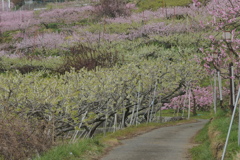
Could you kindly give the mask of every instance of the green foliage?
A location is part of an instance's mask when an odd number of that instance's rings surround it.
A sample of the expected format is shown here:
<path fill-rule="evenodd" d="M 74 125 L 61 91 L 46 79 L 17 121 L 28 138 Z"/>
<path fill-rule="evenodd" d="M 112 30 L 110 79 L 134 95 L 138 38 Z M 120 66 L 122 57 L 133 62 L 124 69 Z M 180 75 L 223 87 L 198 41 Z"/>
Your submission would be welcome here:
<path fill-rule="evenodd" d="M 78 25 L 85 26 L 93 24 L 94 20 L 88 19 L 90 18 L 84 18 L 86 19 L 82 19 L 79 21 L 74 23 L 74 25 Z"/>
<path fill-rule="evenodd" d="M 189 72 L 193 77 L 190 78 L 196 81 L 202 76 L 201 73 L 194 70 L 199 70 L 199 67 L 187 61 L 182 61 L 182 58 L 172 52 L 165 56 L 156 58 L 156 60 L 149 61 L 151 60 L 140 59 L 121 66 L 116 65 L 111 68 L 98 68 L 94 71 L 89 71 L 86 69 L 82 69 L 77 72 L 72 70 L 62 75 L 57 76 L 53 75 L 49 76 L 45 75 L 45 72 L 41 71 L 24 75 L 17 73 L 12 73 L 8 72 L 4 75 L 0 75 L 0 94 L 2 95 L 1 100 L 7 103 L 16 105 L 16 111 L 21 113 L 23 115 L 27 115 L 33 110 L 40 110 L 43 115 L 47 116 L 52 115 L 60 119 L 64 118 L 71 124 L 76 126 L 82 118 L 76 117 L 79 106 L 90 106 L 95 103 L 101 108 L 101 114 L 109 112 L 109 108 L 114 111 L 120 111 L 123 106 L 122 99 L 127 99 L 128 104 L 135 104 L 138 100 L 136 94 L 139 92 L 138 87 L 140 83 L 141 87 L 141 93 L 146 97 L 144 105 L 153 97 L 149 93 L 153 88 L 157 81 L 160 87 L 168 88 L 160 93 L 164 96 L 175 90 L 183 80 L 187 80 Z M 169 55 L 175 60 L 173 62 L 169 63 Z M 65 117 L 64 117 L 59 113 L 64 113 Z M 105 107 L 107 102 L 108 109 Z M 51 59 L 48 60 L 51 64 Z M 90 107 L 89 107 L 89 109 L 95 109 Z M 120 99 L 117 101 L 114 99 Z"/>
<path fill-rule="evenodd" d="M 137 4 L 138 9 L 139 7 L 139 11 L 150 10 L 156 11 L 158 8 L 165 6 L 165 5 L 162 0 L 140 0 Z"/>
<path fill-rule="evenodd" d="M 57 32 L 60 33 L 61 32 L 61 28 L 59 27 L 62 25 L 66 25 L 62 23 L 47 23 L 49 24 L 45 23 L 42 23 L 42 24 L 44 27 L 43 31 L 45 29 L 49 30 L 53 32 Z"/>
<path fill-rule="evenodd" d="M 21 58 L 15 58 L 1 57 L 0 64 L 0 69 L 3 69 L 9 71 L 14 71 L 18 69 L 18 68 L 22 68 L 24 66 L 31 66 L 34 68 L 39 68 L 39 70 L 47 70 L 45 69 L 53 70 L 59 66 L 62 62 L 62 60 L 60 57 L 42 58 L 37 56 L 31 55 L 33 56 L 28 56 Z"/>
<path fill-rule="evenodd" d="M 205 77 L 207 78 L 202 79 L 200 83 L 200 86 L 202 87 L 206 87 L 210 85 L 211 85 L 211 81 L 210 77 Z"/>
<path fill-rule="evenodd" d="M 0 160 L 4 160 L 4 156 L 3 158 L 0 154 Z"/>
<path fill-rule="evenodd" d="M 55 48 L 56 49 L 51 49 L 39 48 L 35 48 L 37 49 L 33 49 L 32 52 L 26 54 L 26 57 L 29 57 L 31 60 L 31 57 L 39 57 L 40 59 L 46 57 L 46 58 L 49 57 L 61 56 L 65 54 L 64 53 L 65 51 Z"/>
<path fill-rule="evenodd" d="M 6 70 L 4 65 L 3 64 L 3 60 L 4 59 L 0 58 L 0 73 L 5 71 Z"/>
<path fill-rule="evenodd" d="M 40 17 L 38 16 L 40 15 L 42 11 L 40 10 L 35 10 L 34 12 L 34 16 L 36 17 Z"/>
<path fill-rule="evenodd" d="M 207 32 L 198 31 L 200 32 L 187 33 L 189 34 L 183 33 L 177 33 L 163 37 L 158 36 L 154 37 L 157 40 L 162 41 L 166 43 L 170 43 L 172 46 L 176 46 L 181 48 L 185 48 L 192 49 L 192 52 L 193 50 L 195 54 L 196 53 L 200 45 L 201 46 L 203 47 L 208 44 L 209 41 L 204 38 L 204 36 L 206 33 Z"/>
<path fill-rule="evenodd" d="M 192 0 L 138 0 L 137 4 L 138 10 L 136 11 L 140 12 L 146 10 L 151 10 L 155 11 L 160 8 L 177 6 L 186 6 L 190 4 L 191 2 L 192 4 Z M 203 3 L 202 4 L 206 5 L 209 0 L 201 0 L 199 1 Z"/>
<path fill-rule="evenodd" d="M 47 3 L 45 7 L 46 7 L 47 10 L 58 9 L 64 8 L 61 6 L 59 6 L 53 3 Z"/>
<path fill-rule="evenodd" d="M 156 60 L 156 58 L 160 58 L 161 60 L 167 60 L 167 59 L 175 57 L 175 59 L 179 59 L 179 62 L 185 60 L 189 60 L 195 57 L 193 56 L 195 55 L 202 56 L 202 55 L 198 53 L 198 50 L 199 46 L 203 46 L 207 44 L 207 42 L 203 40 L 204 33 L 202 32 L 196 32 L 198 33 L 183 34 L 185 33 L 177 34 L 173 34 L 166 36 L 158 36 L 158 35 L 150 37 L 146 39 L 142 39 L 140 38 L 136 40 L 132 41 L 124 41 L 112 42 L 108 48 L 116 48 L 125 58 L 126 59 L 130 61 L 137 61 L 150 58 L 152 60 Z M 163 62 L 167 64 L 168 61 Z M 195 62 L 190 62 L 193 63 Z"/>
<path fill-rule="evenodd" d="M 10 43 L 13 39 L 13 35 L 18 32 L 16 31 L 8 31 L 1 33 L 0 31 L 0 43 Z"/>
<path fill-rule="evenodd" d="M 58 24 L 56 23 L 49 23 L 48 26 L 51 30 L 52 29 L 57 30 L 58 28 Z"/>
<path fill-rule="evenodd" d="M 166 0 L 167 7 L 168 6 L 185 6 L 193 2 L 191 1 L 193 0 Z"/>

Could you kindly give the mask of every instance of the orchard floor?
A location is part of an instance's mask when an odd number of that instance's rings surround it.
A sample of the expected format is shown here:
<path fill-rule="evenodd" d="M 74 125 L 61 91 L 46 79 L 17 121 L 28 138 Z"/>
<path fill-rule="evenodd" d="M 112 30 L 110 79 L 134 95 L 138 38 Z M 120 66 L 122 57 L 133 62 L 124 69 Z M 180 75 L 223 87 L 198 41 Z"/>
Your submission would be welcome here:
<path fill-rule="evenodd" d="M 133 138 L 121 141 L 122 145 L 116 147 L 112 150 L 104 157 L 100 160 L 189 160 L 190 158 L 187 153 L 189 148 L 193 147 L 194 144 L 191 142 L 191 138 L 209 121 L 207 120 L 199 120 L 198 122 L 194 123 L 183 124 L 175 126 L 163 127 L 144 134 Z"/>

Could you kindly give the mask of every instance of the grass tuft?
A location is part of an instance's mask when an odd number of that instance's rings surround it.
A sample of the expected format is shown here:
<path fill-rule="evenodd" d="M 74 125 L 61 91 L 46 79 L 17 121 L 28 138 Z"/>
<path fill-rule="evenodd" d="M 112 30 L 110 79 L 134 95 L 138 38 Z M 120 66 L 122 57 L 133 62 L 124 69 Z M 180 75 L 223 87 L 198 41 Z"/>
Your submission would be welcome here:
<path fill-rule="evenodd" d="M 65 160 L 69 159 L 73 160 L 78 159 L 90 159 L 95 156 L 102 152 L 103 147 L 102 143 L 101 145 L 97 139 L 82 139 L 75 143 L 63 144 L 52 149 L 47 152 L 40 157 L 33 159 L 36 160 Z"/>

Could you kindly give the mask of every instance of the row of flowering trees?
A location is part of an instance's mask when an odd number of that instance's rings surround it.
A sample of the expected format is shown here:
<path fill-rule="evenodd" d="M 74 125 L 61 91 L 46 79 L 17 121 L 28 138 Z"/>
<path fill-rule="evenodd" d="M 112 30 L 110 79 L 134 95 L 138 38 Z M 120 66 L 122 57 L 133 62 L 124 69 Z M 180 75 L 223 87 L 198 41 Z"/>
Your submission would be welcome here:
<path fill-rule="evenodd" d="M 223 83 L 224 89 L 219 88 L 220 105 L 222 105 L 222 100 L 221 96 L 223 95 L 227 101 L 228 98 L 230 102 L 229 108 L 233 111 L 234 100 L 236 95 L 235 92 L 236 89 L 239 84 L 240 64 L 240 60 L 239 56 L 240 52 L 240 1 L 236 0 L 213 0 L 205 7 L 201 6 L 200 2 L 196 0 L 193 0 L 195 6 L 197 11 L 203 10 L 208 11 L 211 21 L 199 22 L 203 28 L 212 28 L 214 34 L 209 35 L 208 38 L 211 42 L 209 46 L 210 47 L 200 48 L 202 55 L 198 62 L 204 65 L 203 66 L 206 70 L 212 77 L 218 73 L 220 75 L 219 79 L 223 78 L 223 81 L 218 83 Z M 190 93 L 191 101 L 191 107 L 193 107 L 193 111 L 196 106 L 200 107 L 207 106 L 211 105 L 213 101 L 215 92 L 213 95 L 214 90 L 211 88 L 201 88 L 197 87 L 192 89 Z M 167 104 L 166 107 L 179 108 L 186 106 L 188 97 L 187 94 L 172 99 L 171 103 Z"/>
<path fill-rule="evenodd" d="M 62 33 L 52 32 L 48 33 L 36 32 L 40 29 L 40 25 L 44 26 L 48 29 L 51 23 L 58 23 L 71 25 L 77 21 L 88 18 L 89 14 L 95 11 L 105 13 L 101 10 L 105 7 L 111 11 L 111 6 L 107 5 L 107 1 L 102 1 L 103 6 L 98 6 L 95 8 L 91 6 L 79 7 L 75 8 L 55 9 L 47 11 L 41 11 L 39 15 L 34 14 L 34 12 L 30 11 L 4 12 L 0 15 L 0 19 L 1 31 L 4 32 L 10 30 L 22 30 L 13 36 L 16 42 L 11 46 L 20 50 L 35 48 L 53 49 L 63 47 L 63 48 L 76 42 L 82 41 L 86 42 L 87 41 L 95 42 L 99 41 L 99 33 L 94 33 L 88 32 L 76 26 L 75 29 L 68 32 L 60 32 Z M 147 22 L 151 19 L 167 18 L 171 18 L 171 16 L 183 15 L 183 19 L 190 17 L 189 19 L 201 15 L 205 15 L 201 17 L 207 17 L 206 10 L 210 11 L 213 7 L 214 2 L 210 2 L 206 7 L 202 6 L 200 2 L 194 0 L 194 4 L 190 7 L 161 8 L 155 12 L 151 11 L 145 11 L 141 13 L 134 13 L 126 17 L 119 13 L 118 15 L 108 17 L 110 18 L 104 18 L 104 22 L 108 24 L 112 23 L 121 24 L 140 23 L 138 22 L 144 21 L 143 25 L 124 34 L 109 34 L 105 33 L 102 37 L 110 41 L 114 41 L 117 39 L 124 39 L 132 40 L 140 38 L 144 35 L 152 35 L 156 34 L 164 36 L 174 33 L 183 33 L 202 30 L 201 26 L 196 23 L 187 24 L 179 23 L 178 25 L 161 22 L 145 24 Z M 120 4 L 130 9 L 134 7 L 132 5 L 116 1 L 116 4 Z M 211 96 L 204 96 L 209 98 L 208 102 L 210 103 Z M 206 61 L 209 62 L 209 57 L 205 57 Z M 204 66 L 208 67 L 207 62 Z M 191 97 L 195 97 L 192 94 Z M 79 33 L 80 30 L 81 36 Z"/>
<path fill-rule="evenodd" d="M 207 6 L 201 6 L 200 2 L 194 0 L 193 6 L 189 8 L 178 7 L 174 8 L 169 8 L 167 12 L 170 15 L 186 15 L 190 17 L 195 17 L 208 11 L 212 17 L 212 21 L 204 24 L 201 26 L 206 28 L 210 26 L 214 27 L 214 29 L 218 34 L 209 36 L 211 42 L 211 47 L 207 48 L 201 49 L 204 54 L 203 60 L 204 66 L 209 73 L 213 74 L 218 71 L 220 72 L 223 78 L 238 78 L 239 73 L 239 42 L 240 44 L 239 35 L 239 2 L 236 0 L 226 0 L 209 2 Z M 65 24 L 68 23 L 70 24 L 82 18 L 94 10 L 92 6 L 86 6 L 86 7 L 62 9 L 57 9 L 50 11 L 44 11 L 40 13 L 38 18 L 34 16 L 33 11 L 5 12 L 0 15 L 0 23 L 2 32 L 9 30 L 23 29 L 23 31 L 15 35 L 17 43 L 14 46 L 19 49 L 35 47 L 37 48 L 41 47 L 48 48 L 58 48 L 65 44 L 70 44 L 82 40 L 77 34 L 73 33 L 70 37 L 68 33 L 57 33 L 33 34 L 38 27 L 32 28 L 33 32 L 24 32 L 25 29 L 35 25 L 42 24 L 46 26 L 50 23 L 60 22 Z M 171 25 L 160 22 L 161 23 L 147 24 L 134 30 L 127 34 L 122 34 L 118 35 L 114 34 L 105 34 L 104 38 L 109 40 L 120 39 L 128 39 L 132 40 L 141 37 L 142 35 L 159 34 L 165 35 L 174 32 L 187 32 L 201 29 L 200 25 L 192 24 L 185 26 L 181 24 L 177 26 L 175 25 Z M 142 13 L 135 13 L 128 17 L 118 15 L 114 18 L 109 18 L 103 20 L 107 23 L 130 23 L 144 20 L 147 21 L 152 18 L 156 18 L 157 19 L 166 16 L 165 12 L 160 9 L 156 12 L 146 11 Z M 84 32 L 83 37 L 91 37 L 91 42 L 94 38 L 97 42 L 99 38 L 99 33 Z M 229 75 L 229 65 L 234 65 L 234 76 Z M 230 38 L 219 38 L 224 32 L 228 35 L 230 34 Z M 95 8 L 100 11 L 104 7 L 110 7 L 106 4 Z M 211 96 L 205 96 L 210 99 L 206 100 L 210 103 Z M 210 15 L 204 14 L 203 18 Z M 126 6 L 127 7 L 131 8 L 135 6 Z M 90 40 L 90 38 L 85 38 L 85 40 Z M 117 0 L 115 4 L 119 4 Z M 204 101 L 204 98 L 199 98 Z M 191 97 L 195 97 L 192 94 Z M 174 102 L 175 105 L 178 102 Z"/>

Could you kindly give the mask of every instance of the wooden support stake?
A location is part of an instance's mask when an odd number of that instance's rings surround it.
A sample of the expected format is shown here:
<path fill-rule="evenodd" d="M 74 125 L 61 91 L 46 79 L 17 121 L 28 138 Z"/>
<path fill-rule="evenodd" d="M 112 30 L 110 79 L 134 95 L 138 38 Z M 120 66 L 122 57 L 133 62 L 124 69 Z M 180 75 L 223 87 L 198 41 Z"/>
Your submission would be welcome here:
<path fill-rule="evenodd" d="M 234 79 L 234 69 L 232 65 L 231 67 L 231 76 L 232 90 L 232 96 L 233 94 L 232 101 L 234 102 L 232 102 L 234 106 L 235 102 L 235 92 Z"/>
<path fill-rule="evenodd" d="M 80 123 L 78 129 L 80 129 L 85 118 L 88 112 L 89 111 L 86 111 L 82 118 Z M 75 130 L 74 136 L 72 138 L 72 142 L 74 142 L 79 132 L 79 130 L 77 130 L 76 132 Z"/>
<path fill-rule="evenodd" d="M 220 72 L 218 70 L 217 75 L 218 73 L 218 78 L 219 88 L 220 100 L 223 100 L 222 95 L 222 84 Z"/>
<path fill-rule="evenodd" d="M 190 119 L 190 115 L 191 103 L 190 97 L 191 95 L 191 89 L 189 87 L 189 97 L 188 95 L 189 100 L 188 113 L 188 119 Z"/>
<path fill-rule="evenodd" d="M 151 122 L 153 118 L 154 104 L 155 99 L 156 95 L 157 87 L 157 81 L 156 81 L 153 95 L 152 108 L 151 110 L 150 121 Z"/>
<path fill-rule="evenodd" d="M 121 128 L 124 128 L 125 124 L 125 110 L 123 108 L 123 113 L 121 125 Z"/>
<path fill-rule="evenodd" d="M 213 97 L 214 111 L 215 115 L 216 113 L 216 93 L 217 89 L 216 84 L 216 75 L 214 72 L 214 88 Z"/>
<path fill-rule="evenodd" d="M 115 113 L 114 120 L 114 128 L 113 132 L 116 132 L 117 128 L 117 113 Z"/>
<path fill-rule="evenodd" d="M 137 96 L 137 102 L 138 100 L 137 104 L 137 108 L 136 119 L 135 117 L 136 121 L 135 123 L 137 126 L 138 117 L 140 105 L 140 95 L 141 87 L 141 83 L 139 80 L 139 90 Z"/>
<path fill-rule="evenodd" d="M 231 75 L 232 77 L 232 68 L 233 64 L 232 61 L 229 65 L 229 69 L 230 83 L 230 108 L 233 113 L 234 107 L 234 99 L 233 96 L 234 98 L 233 92 L 233 88 L 232 84 L 233 86 Z"/>

